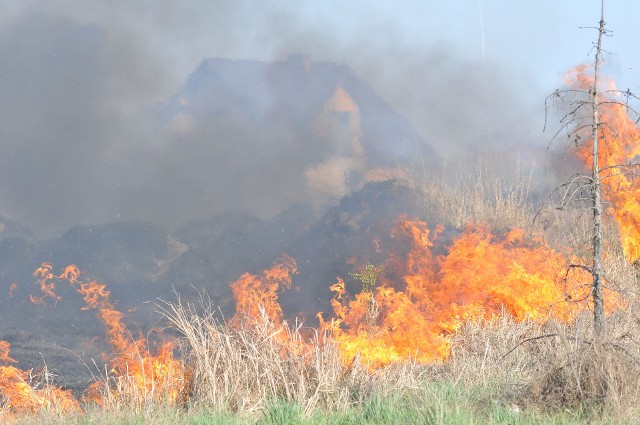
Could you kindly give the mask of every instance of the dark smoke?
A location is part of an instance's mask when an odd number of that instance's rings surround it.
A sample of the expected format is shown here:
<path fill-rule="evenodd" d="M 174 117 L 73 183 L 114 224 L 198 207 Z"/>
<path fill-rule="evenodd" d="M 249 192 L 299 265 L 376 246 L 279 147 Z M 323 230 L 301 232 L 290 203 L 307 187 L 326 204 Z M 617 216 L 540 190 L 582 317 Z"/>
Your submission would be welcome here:
<path fill-rule="evenodd" d="M 127 171 L 121 172 L 130 165 L 123 157 L 137 141 L 135 123 L 128 115 L 128 106 L 138 102 L 138 97 L 156 89 L 154 79 L 160 72 L 149 73 L 142 65 L 147 61 L 134 42 L 115 51 L 109 45 L 105 31 L 93 25 L 83 25 L 68 19 L 27 13 L 3 29 L 0 35 L 0 94 L 0 177 L 3 183 L 0 187 L 0 212 L 45 233 L 60 231 L 72 224 L 83 224 L 115 219 L 118 212 L 113 207 L 121 196 L 121 189 L 130 179 Z"/>
<path fill-rule="evenodd" d="M 333 159 L 335 147 L 315 144 L 313 153 L 301 145 L 306 135 L 284 120 L 270 126 L 267 134 L 251 127 L 241 114 L 228 114 L 218 118 L 172 123 L 181 128 L 192 126 L 187 135 L 179 135 L 155 113 L 179 88 L 203 57 L 255 58 L 266 63 L 284 61 L 290 53 L 307 53 L 314 63 L 343 62 L 410 121 L 421 138 L 409 142 L 415 145 L 415 156 L 433 156 L 430 145 L 449 156 L 478 147 L 518 146 L 536 143 L 537 120 L 532 121 L 527 96 L 492 64 L 482 64 L 437 42 L 409 39 L 392 23 L 357 27 L 345 34 L 336 23 L 316 20 L 300 6 L 285 9 L 272 4 L 241 1 L 191 2 L 112 2 L 89 6 L 83 1 L 57 1 L 24 6 L 2 23 L 0 38 L 0 179 L 0 215 L 33 228 L 41 236 L 60 234 L 72 225 L 102 223 L 123 220 L 149 220 L 168 227 L 226 212 L 242 212 L 268 218 L 301 200 L 310 200 L 304 178 L 322 166 L 349 171 L 361 166 L 343 158 Z"/>

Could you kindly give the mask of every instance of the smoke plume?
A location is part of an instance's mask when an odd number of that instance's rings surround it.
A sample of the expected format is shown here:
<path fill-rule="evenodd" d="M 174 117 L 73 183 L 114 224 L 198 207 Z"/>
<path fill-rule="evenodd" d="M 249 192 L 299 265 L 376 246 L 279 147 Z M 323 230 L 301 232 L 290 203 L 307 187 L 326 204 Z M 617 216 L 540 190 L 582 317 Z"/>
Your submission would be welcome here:
<path fill-rule="evenodd" d="M 199 116 L 186 107 L 190 99 L 174 99 L 174 104 L 182 103 L 185 109 L 166 115 L 173 96 L 186 87 L 204 58 L 256 59 L 259 63 L 286 62 L 291 53 L 307 54 L 311 63 L 345 63 L 357 77 L 410 121 L 418 136 L 409 135 L 400 147 L 378 145 L 377 157 L 434 157 L 432 147 L 447 157 L 471 149 L 535 144 L 540 122 L 530 120 L 529 96 L 505 78 L 506 72 L 461 53 L 437 40 L 412 40 L 391 22 L 367 23 L 351 26 L 314 18 L 314 9 L 309 3 L 283 8 L 272 2 L 225 1 L 205 2 L 113 2 L 93 4 L 63 0 L 51 2 L 2 2 L 7 13 L 0 23 L 0 93 L 0 215 L 31 227 L 41 236 L 57 235 L 73 225 L 128 220 L 149 220 L 168 227 L 226 212 L 241 212 L 268 218 L 299 201 L 321 202 L 346 194 L 354 183 L 352 176 L 372 172 L 377 158 L 362 150 L 355 128 L 337 148 L 330 125 L 313 141 L 291 121 L 274 119 L 265 135 L 241 106 L 216 117 Z M 281 84 L 274 77 L 264 93 L 264 119 L 276 118 L 280 97 L 271 95 Z"/>

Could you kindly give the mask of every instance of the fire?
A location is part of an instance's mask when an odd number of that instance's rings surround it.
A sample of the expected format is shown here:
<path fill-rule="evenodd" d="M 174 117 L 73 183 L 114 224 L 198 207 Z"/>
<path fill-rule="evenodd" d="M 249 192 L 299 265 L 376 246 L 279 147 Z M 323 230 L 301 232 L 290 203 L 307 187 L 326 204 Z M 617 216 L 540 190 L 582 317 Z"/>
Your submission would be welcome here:
<path fill-rule="evenodd" d="M 464 321 L 482 318 L 489 319 L 505 310 L 519 320 L 545 320 L 551 316 L 566 321 L 586 305 L 566 302 L 568 300 L 585 300 L 589 293 L 588 278 L 583 270 L 574 270 L 563 279 L 562 271 L 569 267 L 566 257 L 552 249 L 539 239 L 527 238 L 522 230 L 514 230 L 502 235 L 493 234 L 486 226 L 469 226 L 453 242 L 446 255 L 434 256 L 431 250 L 442 228 L 437 228 L 433 235 L 424 221 L 402 218 L 397 225 L 395 237 L 409 240 L 409 252 L 402 261 L 388 261 L 392 273 L 401 277 L 401 282 L 394 282 L 385 277 L 374 291 L 363 291 L 347 300 L 344 281 L 340 279 L 330 289 L 336 294 L 332 304 L 336 318 L 330 322 L 321 321 L 321 326 L 333 332 L 340 345 L 344 359 L 350 361 L 357 353 L 374 367 L 410 358 L 425 362 L 447 359 L 450 352 L 449 336 L 457 330 Z"/>
<path fill-rule="evenodd" d="M 609 203 L 607 212 L 614 217 L 618 225 L 623 253 L 631 263 L 640 261 L 640 186 L 636 180 L 638 172 L 638 160 L 640 156 L 640 129 L 635 121 L 628 116 L 628 108 L 615 97 L 620 94 L 612 80 L 604 80 L 599 88 L 600 94 L 598 99 L 600 119 L 604 124 L 600 128 L 600 147 L 598 156 L 604 192 Z M 591 90 L 594 80 L 588 66 L 582 65 L 569 71 L 565 79 L 568 86 L 578 90 Z M 590 167 L 592 163 L 593 147 L 590 130 L 586 129 L 580 136 L 586 141 L 575 152 L 584 162 L 586 167 Z"/>
<path fill-rule="evenodd" d="M 34 380 L 34 375 L 31 370 L 23 370 L 11 365 L 15 360 L 10 357 L 10 344 L 5 341 L 0 341 L 0 420 L 11 420 L 17 415 L 30 414 L 45 410 L 54 413 L 59 413 L 80 410 L 79 404 L 72 395 L 70 390 L 64 390 L 47 383 L 46 371 L 38 373 L 40 379 Z M 38 386 L 36 381 L 42 381 L 45 383 Z"/>
<path fill-rule="evenodd" d="M 343 361 L 348 363 L 358 356 L 373 369 L 412 358 L 423 363 L 447 360 L 451 352 L 450 337 L 468 320 L 491 319 L 505 312 L 520 320 L 544 321 L 553 318 L 563 321 L 571 320 L 578 312 L 590 307 L 590 274 L 581 268 L 570 266 L 571 259 L 548 246 L 542 239 L 528 235 L 521 228 L 498 233 L 483 225 L 468 225 L 451 242 L 442 241 L 445 228 L 441 226 L 429 227 L 425 221 L 400 216 L 389 240 L 375 238 L 372 242 L 376 254 L 385 254 L 388 245 L 394 245 L 385 262 L 377 267 L 368 263 L 361 272 L 351 274 L 362 286 L 351 296 L 342 278 L 328 288 L 334 293 L 332 320 L 325 320 L 319 312 L 320 330 L 335 338 Z M 184 395 L 185 367 L 174 355 L 174 341 L 164 339 L 156 348 L 144 336 L 132 337 L 125 324 L 125 315 L 116 308 L 107 285 L 94 280 L 84 280 L 78 266 L 69 265 L 57 276 L 51 263 L 44 263 L 34 272 L 41 295 L 29 297 L 38 305 L 63 300 L 55 291 L 57 282 L 66 281 L 85 302 L 81 310 L 92 311 L 105 324 L 107 341 L 113 349 L 113 354 L 108 356 L 109 378 L 92 384 L 85 394 L 85 399 L 104 405 L 106 396 L 118 400 L 160 400 L 178 404 Z M 230 285 L 237 307 L 230 326 L 267 319 L 277 327 L 287 327 L 279 300 L 280 293 L 290 288 L 298 266 L 293 258 L 286 255 L 257 275 L 246 273 Z M 23 371 L 12 365 L 8 343 L 0 340 L 0 397 L 2 413 L 34 412 L 45 408 L 63 410 L 79 409 L 79 405 L 69 392 L 47 384 L 37 387 L 32 386 L 31 371 Z M 289 333 L 276 331 L 273 335 L 293 349 L 304 348 L 305 341 L 290 339 Z M 607 307 L 611 310 L 617 305 L 615 296 L 606 291 Z"/>
<path fill-rule="evenodd" d="M 368 263 L 362 272 L 351 274 L 362 286 L 350 294 L 342 277 L 329 287 L 334 296 L 331 302 L 333 313 L 329 321 L 319 312 L 320 329 L 335 338 L 343 360 L 348 363 L 358 356 L 374 369 L 411 358 L 424 363 L 447 360 L 451 352 L 450 337 L 468 320 L 489 320 L 505 312 L 520 321 L 571 320 L 579 312 L 590 308 L 591 275 L 583 268 L 571 266 L 572 259 L 548 246 L 542 239 L 527 234 L 521 229 L 497 232 L 484 225 L 469 225 L 450 242 L 443 241 L 444 226 L 430 228 L 425 221 L 402 216 L 398 219 L 389 243 L 396 248 L 379 267 Z M 174 355 L 175 341 L 161 336 L 157 346 L 150 337 L 132 336 L 125 323 L 125 314 L 117 309 L 105 284 L 94 280 L 84 280 L 78 266 L 69 265 L 59 274 L 54 273 L 54 264 L 45 262 L 33 272 L 40 294 L 28 294 L 32 303 L 42 305 L 61 302 L 63 298 L 56 293 L 56 284 L 65 280 L 84 301 L 83 311 L 92 311 L 104 323 L 107 341 L 114 352 L 108 356 L 109 378 L 90 385 L 85 399 L 104 405 L 105 396 L 121 399 L 135 395 L 140 400 L 159 400 L 177 404 L 184 394 L 185 366 Z M 601 118 L 606 124 L 599 129 L 603 143 L 599 156 L 608 212 L 617 221 L 623 251 L 629 262 L 640 262 L 640 187 L 629 170 L 640 158 L 640 128 L 628 116 L 626 107 L 609 94 L 618 92 L 609 80 L 599 99 Z M 48 384 L 46 371 L 38 373 L 19 369 L 10 354 L 10 343 L 0 340 L 0 419 L 47 409 L 56 412 L 80 410 L 80 405 L 71 392 Z M 291 287 L 298 266 L 293 258 L 285 255 L 270 267 L 257 274 L 245 273 L 230 286 L 237 306 L 230 326 L 267 319 L 280 328 L 286 326 L 278 295 Z M 345 90 L 339 87 L 327 107 L 328 111 L 350 113 L 352 155 L 360 157 L 359 109 Z M 579 66 L 566 75 L 567 84 L 581 90 L 589 90 L 594 81 L 587 66 Z M 576 149 L 576 153 L 589 167 L 593 143 L 587 130 L 584 143 Z M 372 246 L 379 257 L 385 253 L 385 239 L 372 239 Z M 275 332 L 276 336 L 294 348 L 305 342 L 289 340 L 288 332 Z M 619 305 L 615 294 L 604 292 L 609 311 Z M 13 296 L 17 286 L 14 282 L 9 289 L 9 297 Z M 344 260 L 349 264 L 357 264 L 357 256 Z"/>
<path fill-rule="evenodd" d="M 0 340 L 0 362 L 7 364 L 10 363 L 15 363 L 16 361 L 9 356 L 10 350 L 10 345 L 8 342 Z"/>
<path fill-rule="evenodd" d="M 41 264 L 41 266 L 34 271 L 33 276 L 37 278 L 37 283 L 39 286 L 40 290 L 43 294 L 39 297 L 34 296 L 30 293 L 30 301 L 35 304 L 46 305 L 46 298 L 52 298 L 56 303 L 63 298 L 59 296 L 54 292 L 55 286 L 53 270 L 53 264 L 46 262 Z"/>
<path fill-rule="evenodd" d="M 292 279 L 292 275 L 297 272 L 297 267 L 294 259 L 285 255 L 270 268 L 263 271 L 259 276 L 246 273 L 233 283 L 231 287 L 236 303 L 236 319 L 242 318 L 240 316 L 251 319 L 257 319 L 261 317 L 261 313 L 260 309 L 263 308 L 269 319 L 278 325 L 282 323 L 283 313 L 278 302 L 278 292 L 291 287 Z"/>
<path fill-rule="evenodd" d="M 58 276 L 53 272 L 54 266 L 50 263 L 43 263 L 34 273 L 36 283 L 42 294 L 38 296 L 30 294 L 32 303 L 46 305 L 48 300 L 53 300 L 55 304 L 63 298 L 55 292 L 57 282 L 66 281 L 83 298 L 85 305 L 82 310 L 94 310 L 106 327 L 107 342 L 112 346 L 114 353 L 108 358 L 110 376 L 115 379 L 115 385 L 110 385 L 108 380 L 94 382 L 85 393 L 85 400 L 102 405 L 105 401 L 104 396 L 119 398 L 130 397 L 145 402 L 152 399 L 178 403 L 183 395 L 184 381 L 184 364 L 173 356 L 174 341 L 163 340 L 153 351 L 149 340 L 141 336 L 133 338 L 124 323 L 124 314 L 116 309 L 110 298 L 110 292 L 105 284 L 93 280 L 85 281 L 81 279 L 81 271 L 76 265 L 69 265 Z M 9 355 L 10 344 L 0 340 L 0 414 L 34 412 L 46 408 L 62 411 L 80 409 L 78 401 L 68 392 L 47 384 L 36 390 L 31 384 L 31 371 L 23 371 L 9 364 L 16 362 Z M 283 314 L 278 302 L 278 293 L 291 287 L 291 276 L 296 273 L 296 263 L 291 257 L 283 256 L 280 261 L 258 275 L 244 274 L 231 286 L 236 300 L 236 319 L 260 319 L 263 310 L 268 318 L 278 325 L 282 324 Z"/>
<path fill-rule="evenodd" d="M 553 318 L 563 321 L 571 320 L 579 312 L 589 308 L 590 276 L 581 268 L 572 268 L 566 255 L 552 249 L 540 238 L 529 236 L 520 228 L 497 234 L 483 225 L 470 225 L 448 246 L 442 244 L 438 238 L 445 228 L 437 225 L 433 233 L 424 221 L 400 217 L 392 236 L 399 245 L 408 246 L 406 255 L 392 254 L 382 267 L 367 264 L 363 271 L 351 275 L 361 281 L 361 291 L 349 298 L 344 280 L 340 278 L 329 288 L 335 295 L 331 302 L 333 317 L 328 321 L 319 313 L 320 329 L 332 335 L 338 343 L 343 361 L 350 362 L 358 355 L 373 368 L 412 358 L 422 362 L 444 361 L 450 354 L 450 337 L 467 320 L 489 319 L 505 312 L 520 320 L 544 321 Z M 291 257 L 285 257 L 258 275 L 244 274 L 231 286 L 236 302 L 235 322 L 246 318 L 258 320 L 265 315 L 276 325 L 282 325 L 283 312 L 278 302 L 278 293 L 291 287 L 297 264 Z M 607 292 L 609 310 L 616 308 L 616 296 Z M 382 252 L 382 241 L 374 240 L 375 252 Z M 434 256 L 433 251 L 446 253 Z"/>
<path fill-rule="evenodd" d="M 182 385 L 182 363 L 173 356 L 174 342 L 164 341 L 153 353 L 145 337 L 132 338 L 123 321 L 124 314 L 117 310 L 110 299 L 110 292 L 105 285 L 96 281 L 84 282 L 80 280 L 81 270 L 75 265 L 67 266 L 61 275 L 55 276 L 52 272 L 53 266 L 49 263 L 44 263 L 35 273 L 40 277 L 39 284 L 45 293 L 38 301 L 43 301 L 47 296 L 57 300 L 61 299 L 53 291 L 54 286 L 53 279 L 66 280 L 82 296 L 85 303 L 83 310 L 97 310 L 96 314 L 105 324 L 108 342 L 113 348 L 116 354 L 109 359 L 110 372 L 119 380 L 125 382 L 128 391 L 133 391 L 146 397 L 153 397 L 174 402 L 180 397 Z M 100 394 L 105 382 L 99 381 L 90 387 L 87 394 L 88 398 L 101 405 L 102 401 Z M 113 396 L 120 397 L 125 396 L 114 390 L 109 392 Z"/>

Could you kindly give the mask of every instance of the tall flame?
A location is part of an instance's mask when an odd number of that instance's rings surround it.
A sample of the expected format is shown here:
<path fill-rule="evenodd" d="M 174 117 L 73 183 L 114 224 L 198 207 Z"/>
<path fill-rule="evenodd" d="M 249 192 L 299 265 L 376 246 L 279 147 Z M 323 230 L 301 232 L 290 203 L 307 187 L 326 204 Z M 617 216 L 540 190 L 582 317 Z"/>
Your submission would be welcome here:
<path fill-rule="evenodd" d="M 586 305 L 565 302 L 569 300 L 585 300 L 589 292 L 587 273 L 578 268 L 564 275 L 562 270 L 569 270 L 567 259 L 538 239 L 525 237 L 523 230 L 514 230 L 502 235 L 493 234 L 486 226 L 468 226 L 448 249 L 448 254 L 434 257 L 431 251 L 438 232 L 432 237 L 425 221 L 404 218 L 399 221 L 395 235 L 409 240 L 410 248 L 405 260 L 390 266 L 396 274 L 402 276 L 400 284 L 384 278 L 376 290 L 371 292 L 361 292 L 348 301 L 344 282 L 340 279 L 330 288 L 336 294 L 332 304 L 336 318 L 330 322 L 320 321 L 323 327 L 332 331 L 339 343 L 345 360 L 351 359 L 358 353 L 373 366 L 380 366 L 411 357 L 424 362 L 446 359 L 450 354 L 449 336 L 456 331 L 464 320 L 493 317 L 505 310 L 517 319 L 546 320 L 550 315 L 565 321 Z"/>
<path fill-rule="evenodd" d="M 604 80 L 599 90 L 600 94 L 598 99 L 600 119 L 603 124 L 599 130 L 600 144 L 598 159 L 601 169 L 602 182 L 606 197 L 609 203 L 607 211 L 614 217 L 618 225 L 622 248 L 627 259 L 632 263 L 640 261 L 640 185 L 638 181 L 640 152 L 640 127 L 628 116 L 629 108 L 618 99 L 620 93 L 612 80 Z M 590 67 L 583 64 L 567 72 L 565 81 L 569 87 L 579 90 L 589 91 L 593 88 L 594 77 L 590 72 Z M 578 148 L 576 153 L 584 162 L 587 167 L 591 166 L 593 153 L 593 142 L 590 131 L 586 130 L 579 135 L 586 141 Z"/>
<path fill-rule="evenodd" d="M 53 265 L 44 262 L 35 274 L 40 277 L 39 285 L 45 294 L 36 300 L 42 303 L 47 296 L 57 301 L 61 298 L 53 292 L 55 286 L 54 279 L 67 280 L 83 298 L 85 305 L 82 310 L 97 310 L 96 314 L 105 325 L 108 343 L 113 347 L 115 354 L 109 361 L 111 371 L 116 377 L 127 378 L 127 384 L 133 385 L 136 391 L 146 396 L 157 397 L 170 401 L 175 401 L 179 398 L 182 385 L 182 363 L 173 356 L 174 342 L 165 340 L 153 353 L 145 337 L 132 338 L 123 321 L 124 314 L 117 310 L 109 298 L 110 293 L 105 284 L 95 281 L 84 282 L 80 280 L 81 270 L 75 265 L 68 265 L 58 277 L 52 273 Z M 88 398 L 98 403 L 102 402 L 99 391 L 104 383 L 99 382 L 88 389 Z M 120 396 L 113 390 L 110 394 Z"/>
<path fill-rule="evenodd" d="M 263 309 L 270 320 L 277 324 L 282 324 L 283 313 L 278 301 L 278 292 L 291 287 L 292 279 L 292 275 L 297 272 L 296 260 L 284 254 L 271 268 L 263 270 L 259 276 L 246 273 L 230 285 L 236 302 L 236 319 L 242 316 L 252 319 L 257 319 L 261 317 L 261 308 Z"/>

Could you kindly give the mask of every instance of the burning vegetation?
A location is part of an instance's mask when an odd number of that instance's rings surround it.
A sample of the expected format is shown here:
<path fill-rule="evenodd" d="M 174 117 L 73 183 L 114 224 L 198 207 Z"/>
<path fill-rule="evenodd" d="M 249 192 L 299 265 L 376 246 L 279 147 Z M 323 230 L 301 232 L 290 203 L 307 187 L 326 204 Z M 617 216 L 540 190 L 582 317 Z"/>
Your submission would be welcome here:
<path fill-rule="evenodd" d="M 393 258 L 386 268 L 401 278 L 399 283 L 383 278 L 379 286 L 355 295 L 351 300 L 346 300 L 344 283 L 341 279 L 330 288 L 337 294 L 332 303 L 336 318 L 329 322 L 322 322 L 322 327 L 330 330 L 338 342 L 345 360 L 349 361 L 357 355 L 374 366 L 382 366 L 412 358 L 422 362 L 432 362 L 449 358 L 451 351 L 449 336 L 455 334 L 464 322 L 492 318 L 505 312 L 520 321 L 525 320 L 544 321 L 553 318 L 565 322 L 587 306 L 583 302 L 589 293 L 588 281 L 580 270 L 563 275 L 569 265 L 567 258 L 549 247 L 542 240 L 526 236 L 522 230 L 515 229 L 496 236 L 485 226 L 468 225 L 446 250 L 447 255 L 433 256 L 431 249 L 438 240 L 438 227 L 433 235 L 425 222 L 401 217 L 398 223 L 396 237 L 409 239 L 410 249 L 405 258 Z"/>
<path fill-rule="evenodd" d="M 320 355 L 346 373 L 367 374 L 410 361 L 424 365 L 449 361 L 454 351 L 452 345 L 467 323 L 483 321 L 488 323 L 505 315 L 516 321 L 543 324 L 551 321 L 570 323 L 589 307 L 589 281 L 583 269 L 570 267 L 572 258 L 548 246 L 542 238 L 529 235 L 521 229 L 495 231 L 484 225 L 470 224 L 448 243 L 442 240 L 443 226 L 430 227 L 424 220 L 400 215 L 387 242 L 374 241 L 375 250 L 389 258 L 381 266 L 365 265 L 350 277 L 361 285 L 358 292 L 349 294 L 342 278 L 328 288 L 335 294 L 331 304 L 333 312 L 319 312 L 319 329 L 290 328 L 279 302 L 279 295 L 291 288 L 297 268 L 294 258 L 285 256 L 258 275 L 245 274 L 231 284 L 236 310 L 234 317 L 224 325 L 214 319 L 211 311 L 203 316 L 189 307 L 170 305 L 165 314 L 187 339 L 186 354 L 178 358 L 177 340 L 164 336 L 155 345 L 141 335 L 135 336 L 125 326 L 123 313 L 116 309 L 105 284 L 81 279 L 81 271 L 72 264 L 56 275 L 53 264 L 44 263 L 34 272 L 38 292 L 30 294 L 30 302 L 41 305 L 56 304 L 59 308 L 65 301 L 56 291 L 56 285 L 67 283 L 84 302 L 83 310 L 92 311 L 104 324 L 106 339 L 113 351 L 105 356 L 108 366 L 105 378 L 98 380 L 86 389 L 82 402 L 100 405 L 142 405 L 149 403 L 190 404 L 194 395 L 214 400 L 231 385 L 229 371 L 216 370 L 216 350 L 222 350 L 229 357 L 235 349 L 234 362 L 248 362 L 248 353 L 272 352 L 270 359 L 280 358 L 285 364 L 295 358 L 295 367 L 302 376 L 311 373 L 318 380 Z M 3 411 L 4 417 L 43 410 L 59 412 L 79 410 L 81 405 L 70 393 L 49 383 L 35 384 L 32 371 L 23 371 L 13 366 L 8 343 L 2 341 L 2 376 Z M 607 292 L 607 307 L 612 311 L 623 302 L 614 292 Z M 277 397 L 284 389 L 270 381 L 272 395 Z M 346 405 L 346 393 L 332 401 L 334 405 Z M 321 403 L 317 396 L 309 408 Z M 203 382 L 210 392 L 203 395 Z M 267 365 L 253 365 L 266 371 Z M 228 403 L 219 408 L 232 408 Z"/>
<path fill-rule="evenodd" d="M 598 160 L 600 166 L 604 193 L 608 202 L 607 212 L 614 217 L 618 227 L 622 249 L 628 261 L 636 264 L 640 259 L 640 184 L 638 184 L 638 161 L 640 157 L 640 129 L 637 124 L 637 120 L 631 118 L 632 111 L 628 103 L 619 101 L 620 95 L 625 96 L 627 102 L 632 94 L 619 92 L 613 80 L 602 83 L 599 113 L 604 124 L 599 129 L 601 139 L 605 145 L 603 149 L 599 149 Z M 565 83 L 574 90 L 588 91 L 593 86 L 594 76 L 589 66 L 583 65 L 577 67 L 567 74 Z M 586 141 L 576 149 L 576 154 L 588 168 L 593 156 L 593 142 L 588 129 L 582 128 L 575 136 Z"/>
<path fill-rule="evenodd" d="M 396 217 L 390 234 L 370 241 L 379 263 L 357 256 L 344 261 L 352 265 L 352 274 L 323 283 L 332 294 L 331 311 L 304 312 L 319 319 L 316 327 L 306 327 L 280 306 L 281 294 L 296 290 L 295 279 L 299 271 L 293 251 L 257 274 L 244 273 L 230 287 L 236 311 L 226 323 L 205 300 L 198 305 L 178 303 L 161 305 L 162 314 L 181 336 L 159 329 L 131 332 L 105 284 L 85 277 L 78 267 L 71 264 L 58 273 L 52 263 L 43 263 L 35 270 L 36 288 L 28 296 L 32 304 L 63 309 L 67 300 L 59 294 L 59 285 L 66 285 L 85 303 L 81 309 L 92 313 L 104 324 L 104 338 L 111 348 L 103 357 L 105 373 L 88 386 L 79 400 L 69 390 L 55 387 L 46 368 L 38 371 L 20 369 L 10 355 L 10 343 L 0 340 L 0 419 L 9 420 L 25 414 L 79 412 L 88 406 L 145 408 L 156 403 L 190 407 L 198 404 L 225 411 L 264 411 L 267 400 L 280 397 L 299 404 L 306 414 L 317 408 L 339 409 L 362 401 L 368 389 L 384 393 L 415 386 L 416 376 L 438 368 L 451 376 L 462 355 L 475 358 L 484 350 L 484 358 L 508 362 L 512 352 L 542 338 L 550 352 L 561 350 L 569 359 L 585 343 L 594 354 L 613 362 L 612 353 L 634 357 L 623 344 L 635 337 L 631 329 L 605 350 L 584 334 L 567 335 L 567 329 L 581 329 L 578 324 L 592 307 L 590 273 L 569 245 L 553 247 L 542 235 L 518 228 L 495 228 L 478 220 L 460 228 L 428 222 L 421 218 L 402 214 Z M 613 102 L 603 105 L 603 137 L 607 148 L 600 151 L 608 213 L 617 225 L 620 246 L 627 264 L 637 264 L 640 257 L 640 187 L 630 171 L 640 155 L 640 130 L 623 105 Z M 549 398 L 553 379 L 573 380 L 568 363 L 543 375 L 523 392 Z M 613 281 L 605 289 L 605 306 L 611 318 L 633 303 L 632 297 L 613 290 Z M 500 328 L 502 322 L 519 332 L 514 336 L 499 336 L 508 346 L 502 346 L 500 360 L 490 346 L 498 330 L 479 343 L 478 334 Z M 577 382 L 578 399 L 606 397 L 617 390 L 614 384 L 585 386 Z M 570 86 L 585 90 L 593 83 L 580 67 L 567 81 Z M 581 357 L 577 370 L 598 377 L 599 364 Z M 334 98 L 333 110 L 351 110 L 353 106 L 344 95 Z M 591 150 L 588 142 L 575 149 L 576 156 L 587 164 Z M 16 286 L 12 285 L 9 296 L 14 299 Z M 619 379 L 621 373 L 601 379 Z"/>

